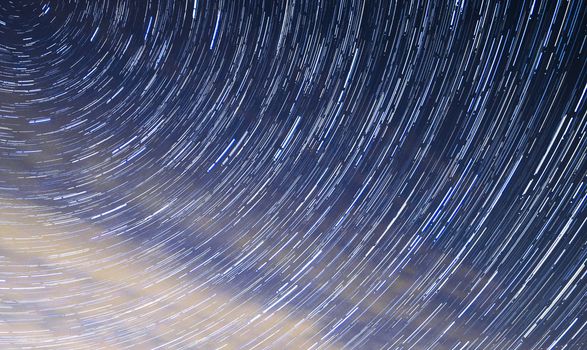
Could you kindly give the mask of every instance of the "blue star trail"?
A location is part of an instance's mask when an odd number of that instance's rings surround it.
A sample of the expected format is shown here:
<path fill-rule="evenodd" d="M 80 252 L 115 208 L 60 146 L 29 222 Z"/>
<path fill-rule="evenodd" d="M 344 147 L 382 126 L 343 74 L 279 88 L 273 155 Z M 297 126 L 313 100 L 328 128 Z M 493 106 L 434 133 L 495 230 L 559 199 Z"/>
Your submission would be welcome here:
<path fill-rule="evenodd" d="M 0 349 L 585 349 L 587 343 L 587 1 L 571 0 L 412 2 L 373 1 L 37 0 L 0 0 Z"/>

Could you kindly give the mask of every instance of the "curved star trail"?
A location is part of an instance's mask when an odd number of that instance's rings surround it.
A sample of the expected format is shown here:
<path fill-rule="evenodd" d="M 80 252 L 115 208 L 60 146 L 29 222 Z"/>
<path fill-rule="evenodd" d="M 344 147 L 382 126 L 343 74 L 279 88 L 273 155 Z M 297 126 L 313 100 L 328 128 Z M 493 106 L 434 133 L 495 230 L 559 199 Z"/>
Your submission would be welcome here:
<path fill-rule="evenodd" d="M 587 3 L 580 1 L 391 2 L 387 1 L 145 1 L 4 0 L 0 2 L 0 345 L 1 349 L 157 349 L 339 349 L 580 349 L 587 346 Z"/>

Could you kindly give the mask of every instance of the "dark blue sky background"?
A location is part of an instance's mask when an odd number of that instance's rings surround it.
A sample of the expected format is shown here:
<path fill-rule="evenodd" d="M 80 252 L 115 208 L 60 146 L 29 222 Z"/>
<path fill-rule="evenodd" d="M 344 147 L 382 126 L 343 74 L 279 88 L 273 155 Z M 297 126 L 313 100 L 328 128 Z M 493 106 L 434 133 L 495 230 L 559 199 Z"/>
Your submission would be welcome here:
<path fill-rule="evenodd" d="M 57 348 L 109 346 L 116 348 L 228 348 L 485 349 L 579 349 L 585 346 L 586 307 L 587 83 L 586 55 L 587 11 L 584 1 L 395 2 L 383 1 L 5 1 L 0 2 L 0 211 L 1 237 L 0 286 L 10 297 L 2 297 L 0 342 L 9 349 L 44 344 Z M 61 290 L 56 281 L 67 275 L 80 276 L 84 284 Z M 106 320 L 113 318 L 125 326 L 115 331 Z M 83 301 L 97 299 L 103 305 L 92 307 Z"/>

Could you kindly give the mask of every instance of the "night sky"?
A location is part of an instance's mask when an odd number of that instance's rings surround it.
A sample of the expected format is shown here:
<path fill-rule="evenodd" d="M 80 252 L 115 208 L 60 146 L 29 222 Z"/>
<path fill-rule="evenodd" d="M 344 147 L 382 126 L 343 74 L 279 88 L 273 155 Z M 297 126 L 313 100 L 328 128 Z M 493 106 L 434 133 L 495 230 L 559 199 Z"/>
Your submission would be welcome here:
<path fill-rule="evenodd" d="M 219 0 L 0 0 L 0 349 L 586 349 L 587 340 L 587 1 L 577 0 L 391 2 L 387 0 Z"/>

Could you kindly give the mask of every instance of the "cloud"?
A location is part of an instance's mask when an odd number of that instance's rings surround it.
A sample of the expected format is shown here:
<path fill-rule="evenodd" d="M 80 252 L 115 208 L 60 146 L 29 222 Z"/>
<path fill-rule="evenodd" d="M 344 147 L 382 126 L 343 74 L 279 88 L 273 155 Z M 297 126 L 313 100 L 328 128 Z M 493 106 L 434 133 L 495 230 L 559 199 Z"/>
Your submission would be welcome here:
<path fill-rule="evenodd" d="M 296 313 L 285 308 L 278 311 L 264 314 L 262 305 L 253 301 L 242 302 L 234 298 L 229 289 L 197 283 L 189 278 L 186 269 L 190 264 L 177 265 L 172 262 L 177 257 L 118 237 L 109 236 L 93 239 L 101 234 L 100 228 L 78 219 L 47 208 L 13 199 L 3 201 L 0 216 L 0 248 L 2 259 L 0 263 L 1 288 L 0 315 L 5 322 L 0 323 L 0 345 L 3 349 L 37 347 L 77 349 L 92 348 L 176 348 L 238 348 L 248 343 L 261 347 L 266 346 L 285 349 L 310 348 L 319 329 L 310 321 L 295 317 Z"/>

